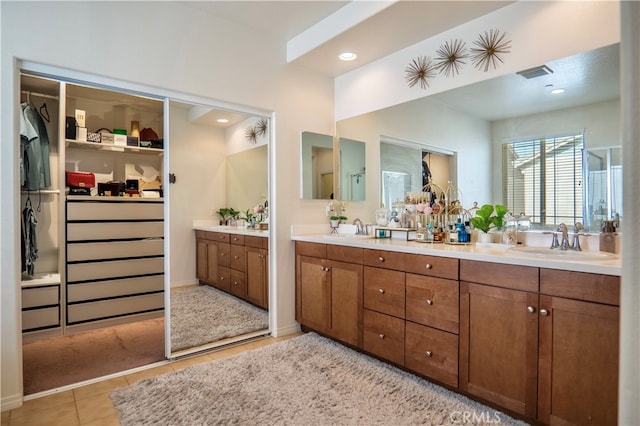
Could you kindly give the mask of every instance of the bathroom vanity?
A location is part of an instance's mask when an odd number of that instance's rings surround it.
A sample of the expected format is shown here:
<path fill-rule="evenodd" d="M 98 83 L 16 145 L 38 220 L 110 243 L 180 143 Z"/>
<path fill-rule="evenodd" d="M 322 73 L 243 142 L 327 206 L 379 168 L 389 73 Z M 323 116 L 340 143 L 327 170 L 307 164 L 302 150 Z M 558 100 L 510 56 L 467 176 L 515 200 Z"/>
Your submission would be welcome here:
<path fill-rule="evenodd" d="M 619 257 L 592 254 L 561 256 L 540 254 L 536 251 L 509 249 L 499 246 L 428 244 L 399 240 L 294 233 L 296 252 L 296 318 L 305 330 L 312 330 L 459 392 L 524 418 L 546 424 L 617 424 L 620 280 L 621 268 Z"/>

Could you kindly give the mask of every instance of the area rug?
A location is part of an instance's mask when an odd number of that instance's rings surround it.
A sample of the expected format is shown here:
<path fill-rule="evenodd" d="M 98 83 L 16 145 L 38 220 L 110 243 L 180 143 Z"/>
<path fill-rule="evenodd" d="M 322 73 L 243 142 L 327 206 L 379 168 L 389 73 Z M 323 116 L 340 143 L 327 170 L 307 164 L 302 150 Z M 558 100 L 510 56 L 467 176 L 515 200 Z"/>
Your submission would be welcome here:
<path fill-rule="evenodd" d="M 209 286 L 199 286 L 171 291 L 171 344 L 173 352 L 206 344 L 255 331 L 268 329 L 268 315 L 266 311 Z"/>
<path fill-rule="evenodd" d="M 167 425 L 207 425 L 230 424 L 273 425 L 426 425 L 471 424 L 524 424 L 504 414 L 403 371 L 317 335 L 310 333 L 278 343 L 138 382 L 131 386 L 114 391 L 111 397 L 123 426 L 162 424 Z"/>

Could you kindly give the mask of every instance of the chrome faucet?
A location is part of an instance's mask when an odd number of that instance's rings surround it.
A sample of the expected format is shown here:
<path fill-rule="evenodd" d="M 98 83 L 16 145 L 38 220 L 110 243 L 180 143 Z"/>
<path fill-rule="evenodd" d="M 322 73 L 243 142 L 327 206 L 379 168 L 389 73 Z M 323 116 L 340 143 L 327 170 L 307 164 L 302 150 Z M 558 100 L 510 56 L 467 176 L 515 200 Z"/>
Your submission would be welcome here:
<path fill-rule="evenodd" d="M 364 226 L 362 222 L 359 218 L 357 218 L 353 221 L 353 225 L 355 225 L 357 226 L 356 231 L 356 235 L 366 235 L 366 231 Z"/>
<path fill-rule="evenodd" d="M 562 235 L 561 241 L 559 246 L 560 250 L 565 250 L 570 247 L 569 241 L 568 238 L 568 230 L 567 226 L 563 223 L 560 223 L 557 229 L 557 231 L 561 233 Z"/>
<path fill-rule="evenodd" d="M 584 231 L 584 225 L 580 222 L 576 222 L 574 225 L 574 237 L 573 242 L 571 248 L 574 250 L 578 251 L 582 251 L 579 240 L 580 231 Z"/>

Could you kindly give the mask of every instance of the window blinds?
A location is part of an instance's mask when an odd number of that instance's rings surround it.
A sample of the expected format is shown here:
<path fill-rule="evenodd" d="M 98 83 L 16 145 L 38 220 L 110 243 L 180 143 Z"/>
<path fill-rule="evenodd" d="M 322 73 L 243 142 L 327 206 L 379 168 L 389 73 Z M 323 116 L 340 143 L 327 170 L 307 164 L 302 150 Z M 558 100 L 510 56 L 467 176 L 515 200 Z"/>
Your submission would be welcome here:
<path fill-rule="evenodd" d="M 563 222 L 569 224 L 582 221 L 582 168 L 583 134 L 575 134 L 570 136 L 548 137 L 508 143 L 503 145 L 503 199 L 506 206 L 516 215 L 523 212 L 531 216 L 532 222 L 544 225 L 554 225 Z"/>

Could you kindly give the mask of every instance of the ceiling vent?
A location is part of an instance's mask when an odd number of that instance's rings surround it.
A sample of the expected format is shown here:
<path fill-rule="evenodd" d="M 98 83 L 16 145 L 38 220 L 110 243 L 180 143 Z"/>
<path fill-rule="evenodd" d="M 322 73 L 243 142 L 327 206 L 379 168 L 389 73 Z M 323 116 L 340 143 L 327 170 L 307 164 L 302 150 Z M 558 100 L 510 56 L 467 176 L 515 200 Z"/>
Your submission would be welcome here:
<path fill-rule="evenodd" d="M 553 71 L 545 65 L 541 65 L 543 66 L 539 66 L 521 71 L 516 73 L 527 79 L 531 79 L 539 77 L 553 73 Z"/>

